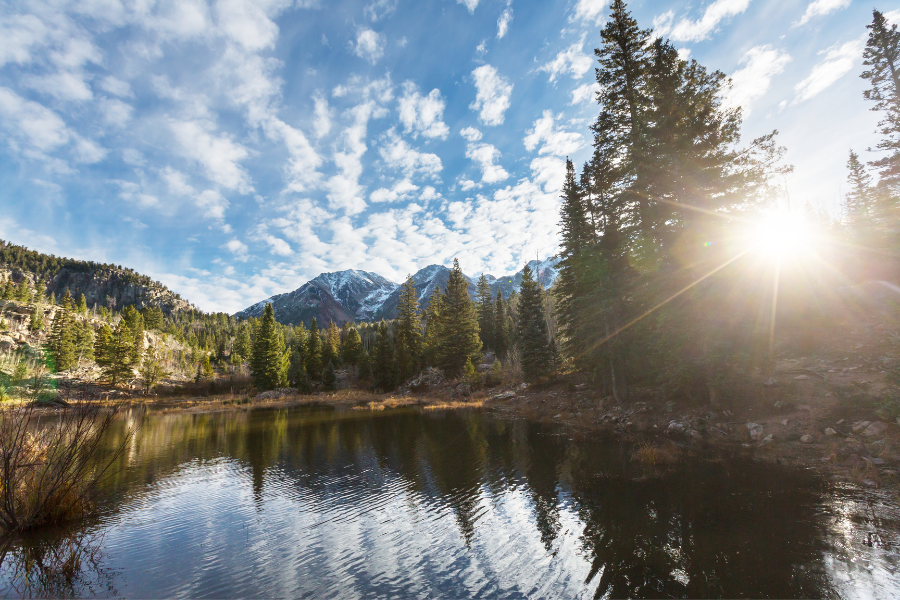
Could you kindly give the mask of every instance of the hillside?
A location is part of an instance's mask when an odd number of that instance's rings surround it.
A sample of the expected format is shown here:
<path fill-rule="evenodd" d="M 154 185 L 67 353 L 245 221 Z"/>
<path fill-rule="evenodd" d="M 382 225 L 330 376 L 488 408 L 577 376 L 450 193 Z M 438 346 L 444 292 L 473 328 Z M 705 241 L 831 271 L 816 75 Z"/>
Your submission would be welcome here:
<path fill-rule="evenodd" d="M 284 324 L 297 325 L 302 322 L 308 326 L 314 316 L 320 325 L 333 321 L 339 325 L 349 321 L 369 321 L 395 318 L 401 292 L 401 285 L 374 273 L 355 270 L 346 270 L 332 273 L 323 273 L 291 292 L 270 297 L 235 314 L 239 318 L 259 317 L 267 303 L 272 303 L 278 321 Z M 445 288 L 451 269 L 441 265 L 429 265 L 412 276 L 420 306 L 425 308 L 436 288 Z M 522 271 L 500 277 L 486 274 L 493 294 L 501 293 L 506 299 L 521 286 Z M 558 274 L 557 259 L 548 258 L 542 261 L 530 260 L 529 265 L 545 288 L 552 286 Z M 474 298 L 477 278 L 467 276 L 469 295 Z"/>
<path fill-rule="evenodd" d="M 11 278 L 16 285 L 25 279 L 40 291 L 45 285 L 48 293 L 60 297 L 67 287 L 74 298 L 84 293 L 88 306 L 102 306 L 119 310 L 130 304 L 139 309 L 150 306 L 159 307 L 166 315 L 176 311 L 192 310 L 192 305 L 158 281 L 119 265 L 76 260 L 38 252 L 0 240 L 0 276 L 5 280 Z"/>

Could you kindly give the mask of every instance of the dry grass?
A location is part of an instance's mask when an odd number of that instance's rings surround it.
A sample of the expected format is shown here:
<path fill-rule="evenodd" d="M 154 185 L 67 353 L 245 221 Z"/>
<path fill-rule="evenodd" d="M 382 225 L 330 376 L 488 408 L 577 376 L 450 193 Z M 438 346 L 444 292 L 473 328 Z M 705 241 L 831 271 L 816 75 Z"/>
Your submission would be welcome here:
<path fill-rule="evenodd" d="M 114 419 L 115 411 L 97 407 L 81 406 L 50 415 L 32 406 L 0 413 L 0 531 L 7 537 L 15 533 L 81 518 L 89 512 L 98 484 L 106 476 L 132 436 L 133 430 L 110 455 L 105 453 L 101 440 Z"/>
<path fill-rule="evenodd" d="M 669 449 L 664 448 L 647 443 L 640 446 L 632 455 L 631 460 L 647 466 L 654 466 L 672 464 L 676 463 L 680 458 L 679 454 Z"/>

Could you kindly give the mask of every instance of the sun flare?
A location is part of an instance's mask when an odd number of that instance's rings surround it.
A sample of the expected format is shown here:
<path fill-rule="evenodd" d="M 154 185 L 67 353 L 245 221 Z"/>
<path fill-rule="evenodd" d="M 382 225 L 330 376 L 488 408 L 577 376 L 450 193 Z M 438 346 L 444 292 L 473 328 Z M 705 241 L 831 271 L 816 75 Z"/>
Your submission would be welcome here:
<path fill-rule="evenodd" d="M 813 238 L 810 226 L 808 222 L 794 213 L 779 211 L 767 215 L 752 227 L 750 237 L 755 248 L 762 253 L 774 258 L 781 259 L 793 258 L 809 249 L 813 242 Z"/>

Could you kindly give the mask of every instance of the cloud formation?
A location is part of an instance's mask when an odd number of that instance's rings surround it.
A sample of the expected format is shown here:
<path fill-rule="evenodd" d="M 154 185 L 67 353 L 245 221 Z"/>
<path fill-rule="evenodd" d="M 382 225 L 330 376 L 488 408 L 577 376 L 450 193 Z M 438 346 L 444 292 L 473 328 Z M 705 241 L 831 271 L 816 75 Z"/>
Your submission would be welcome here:
<path fill-rule="evenodd" d="M 446 139 L 449 129 L 442 119 L 445 103 L 438 89 L 434 89 L 426 96 L 419 95 L 417 86 L 412 81 L 408 81 L 403 84 L 403 94 L 398 101 L 398 107 L 399 117 L 404 126 L 405 133 L 410 133 L 415 138 L 420 134 L 427 138 L 435 138 Z"/>
<path fill-rule="evenodd" d="M 513 86 L 507 79 L 499 75 L 496 69 L 488 63 L 475 69 L 472 74 L 477 92 L 475 101 L 470 105 L 471 109 L 479 112 L 479 120 L 482 124 L 490 126 L 503 125 L 505 113 L 510 105 L 510 98 Z"/>
<path fill-rule="evenodd" d="M 385 37 L 371 29 L 366 28 L 362 28 L 358 30 L 355 43 L 351 42 L 351 46 L 353 53 L 373 64 L 377 62 L 384 55 Z"/>
<path fill-rule="evenodd" d="M 794 26 L 801 26 L 806 24 L 813 18 L 826 15 L 849 6 L 852 0 L 815 0 L 807 6 L 806 10 L 801 18 Z"/>
<path fill-rule="evenodd" d="M 725 99 L 729 105 L 742 107 L 744 116 L 749 114 L 754 102 L 766 94 L 770 87 L 772 78 L 783 72 L 786 66 L 792 59 L 787 53 L 768 45 L 761 45 L 753 47 L 745 53 L 739 63 L 744 66 L 733 73 L 731 78 L 733 86 Z"/>
<path fill-rule="evenodd" d="M 594 59 L 582 51 L 583 43 L 584 39 L 571 45 L 563 51 L 559 52 L 553 60 L 541 66 L 538 70 L 550 73 L 549 81 L 554 82 L 559 75 L 567 73 L 574 79 L 581 78 L 585 73 L 589 71 L 594 64 Z"/>
<path fill-rule="evenodd" d="M 691 42 L 707 39 L 723 21 L 742 13 L 748 8 L 751 0 L 718 0 L 707 6 L 702 17 L 697 20 L 682 18 L 675 22 L 675 11 L 669 11 L 653 19 L 653 26 L 656 34 L 662 37 L 668 37 L 675 41 Z"/>
<path fill-rule="evenodd" d="M 795 86 L 796 96 L 794 104 L 808 100 L 816 96 L 850 71 L 862 57 L 862 52 L 865 45 L 865 39 L 861 38 L 841 45 L 835 45 L 823 52 L 826 56 L 824 60 L 813 67 L 809 75 Z"/>

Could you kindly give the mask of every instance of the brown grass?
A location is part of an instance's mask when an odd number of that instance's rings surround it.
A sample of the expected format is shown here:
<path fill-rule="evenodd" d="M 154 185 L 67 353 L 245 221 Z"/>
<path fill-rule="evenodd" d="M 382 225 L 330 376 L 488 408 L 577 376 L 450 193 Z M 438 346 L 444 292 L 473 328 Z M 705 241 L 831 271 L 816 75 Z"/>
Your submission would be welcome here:
<path fill-rule="evenodd" d="M 680 458 L 679 454 L 669 449 L 646 443 L 639 446 L 632 455 L 631 460 L 647 466 L 653 466 L 671 464 L 677 463 Z"/>

